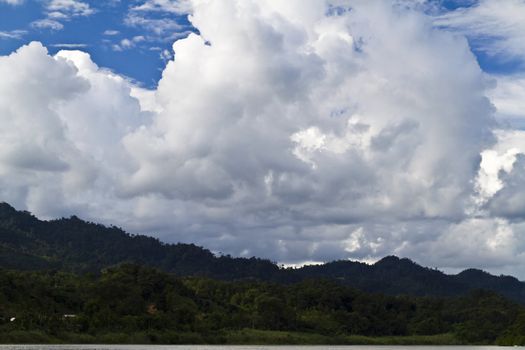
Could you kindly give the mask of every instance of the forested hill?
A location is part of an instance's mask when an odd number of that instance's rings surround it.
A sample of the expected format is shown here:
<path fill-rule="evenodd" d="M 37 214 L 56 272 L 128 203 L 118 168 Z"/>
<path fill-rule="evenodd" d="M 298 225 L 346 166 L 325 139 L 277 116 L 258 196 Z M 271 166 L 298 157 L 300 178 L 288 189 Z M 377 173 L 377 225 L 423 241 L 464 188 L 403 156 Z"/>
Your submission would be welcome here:
<path fill-rule="evenodd" d="M 265 277 L 271 279 L 276 277 L 280 272 L 278 267 L 270 261 L 255 258 L 247 259 L 224 257 L 217 257 L 208 250 L 189 244 L 166 244 L 153 237 L 129 234 L 116 227 L 109 227 L 84 221 L 75 216 L 51 221 L 41 221 L 26 211 L 17 211 L 6 203 L 0 203 L 0 267 L 19 270 L 57 269 L 72 272 L 92 272 L 97 273 L 103 268 L 124 262 L 130 262 L 153 266 L 182 276 L 199 275 L 227 280 Z"/>
<path fill-rule="evenodd" d="M 363 292 L 334 282 L 309 280 L 294 284 L 280 284 L 251 281 L 228 282 L 196 277 L 179 278 L 152 268 L 131 264 L 122 264 L 117 267 L 104 269 L 101 274 L 80 276 L 62 272 L 25 272 L 0 270 L 0 344 L 22 343 L 119 344 L 269 344 L 307 344 L 311 345 L 348 344 L 390 345 L 395 344 L 458 345 L 472 344 L 525 345 L 525 306 L 514 303 L 492 292 L 476 291 L 460 297 L 439 298 L 435 297 L 391 296 Z"/>
<path fill-rule="evenodd" d="M 332 279 L 344 284 L 366 291 L 395 295 L 399 294 L 445 296 L 462 295 L 473 289 L 484 289 L 494 291 L 525 305 L 525 284 L 510 276 L 494 276 L 480 270 L 470 269 L 455 275 L 448 275 L 436 270 L 423 267 L 407 259 L 387 257 L 372 265 L 350 261 L 338 261 L 316 266 L 308 266 L 298 269 L 282 269 L 270 261 L 256 258 L 234 258 L 227 256 L 216 256 L 206 249 L 190 244 L 165 244 L 154 238 L 140 235 L 131 235 L 118 228 L 87 222 L 75 217 L 50 221 L 43 221 L 24 211 L 18 211 L 6 203 L 0 203 L 0 267 L 16 270 L 60 270 L 78 273 L 92 272 L 97 273 L 103 268 L 125 262 L 144 264 L 183 276 L 202 276 L 224 280 L 257 280 L 284 283 L 291 283 L 309 279 Z"/>

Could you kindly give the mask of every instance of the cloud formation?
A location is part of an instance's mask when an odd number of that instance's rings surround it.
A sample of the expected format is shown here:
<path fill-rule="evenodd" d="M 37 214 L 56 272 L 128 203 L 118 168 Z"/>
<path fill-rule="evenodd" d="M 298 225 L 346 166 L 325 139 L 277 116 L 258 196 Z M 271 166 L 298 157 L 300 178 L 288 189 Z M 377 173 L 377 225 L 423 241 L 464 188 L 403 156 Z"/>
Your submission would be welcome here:
<path fill-rule="evenodd" d="M 0 0 L 0 3 L 5 3 L 11 5 L 20 5 L 25 1 L 23 0 Z"/>
<path fill-rule="evenodd" d="M 63 24 L 55 20 L 47 18 L 43 19 L 42 19 L 31 22 L 31 27 L 39 29 L 61 30 L 64 28 Z"/>
<path fill-rule="evenodd" d="M 9 31 L 0 31 L 0 40 L 3 39 L 18 39 L 22 38 L 26 33 L 27 35 L 27 31 L 23 30 L 13 30 Z"/>
<path fill-rule="evenodd" d="M 57 30 L 61 30 L 65 27 L 62 22 L 69 21 L 73 18 L 90 16 L 96 12 L 88 3 L 78 0 L 48 0 L 44 7 L 45 9 L 45 18 L 34 21 L 30 24 L 32 28 Z"/>
<path fill-rule="evenodd" d="M 497 116 L 498 118 L 504 126 L 525 129 L 525 76 L 518 74 L 513 75 L 497 76 L 495 77 L 496 87 L 489 92 L 489 97 L 497 109 Z"/>
<path fill-rule="evenodd" d="M 115 51 L 122 51 L 136 47 L 136 45 L 146 40 L 144 36 L 136 36 L 130 39 L 126 38 L 121 40 L 118 44 L 114 44 L 111 48 Z"/>
<path fill-rule="evenodd" d="M 169 42 L 170 44 L 174 41 L 182 37 L 186 37 L 193 30 L 185 22 L 185 16 L 191 11 L 192 5 L 190 0 L 145 0 L 134 6 L 130 7 L 124 19 L 124 24 L 130 27 L 141 28 L 147 33 L 148 42 Z"/>
<path fill-rule="evenodd" d="M 53 18 L 68 18 L 80 16 L 87 16 L 92 15 L 95 11 L 88 3 L 78 0 L 51 0 L 46 7 L 49 16 Z"/>
<path fill-rule="evenodd" d="M 245 256 L 257 255 L 288 263 L 349 258 L 368 260 L 394 253 L 441 267 L 481 266 L 503 271 L 523 266 L 523 250 L 518 238 L 522 225 L 515 213 L 499 205 L 498 200 L 516 195 L 511 209 L 520 210 L 525 201 L 519 196 L 523 170 L 520 147 L 511 154 L 494 116 L 494 107 L 486 95 L 494 85 L 480 69 L 465 38 L 434 27 L 431 19 L 414 8 L 386 1 L 260 0 L 192 0 L 191 22 L 199 31 L 173 43 L 174 58 L 168 62 L 156 91 L 146 91 L 93 63 L 86 53 L 65 50 L 52 57 L 36 42 L 0 59 L 0 73 L 10 78 L 0 81 L 0 115 L 5 118 L 0 136 L 0 197 L 45 217 L 73 214 L 120 225 L 134 232 L 152 233 L 170 241 L 196 242 L 217 251 Z"/>
<path fill-rule="evenodd" d="M 145 2 L 139 5 L 131 7 L 132 12 L 169 12 L 179 14 L 188 13 L 191 9 L 191 2 L 187 0 L 146 0 Z"/>
<path fill-rule="evenodd" d="M 448 12 L 438 17 L 435 22 L 437 25 L 454 29 L 471 37 L 476 47 L 481 50 L 492 56 L 496 56 L 501 59 L 506 61 L 514 59 L 518 59 L 523 63 L 525 60 L 525 2 L 522 0 L 502 0 L 498 1 L 488 0 L 482 0 L 469 7 L 460 8 L 452 12 Z"/>

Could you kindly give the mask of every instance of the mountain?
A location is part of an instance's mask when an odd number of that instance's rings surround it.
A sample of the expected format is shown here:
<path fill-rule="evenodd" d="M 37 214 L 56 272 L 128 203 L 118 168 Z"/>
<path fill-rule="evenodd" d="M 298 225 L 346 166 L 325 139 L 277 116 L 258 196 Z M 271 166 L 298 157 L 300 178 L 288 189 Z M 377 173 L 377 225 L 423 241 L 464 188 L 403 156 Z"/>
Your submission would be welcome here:
<path fill-rule="evenodd" d="M 438 270 L 423 267 L 406 258 L 401 259 L 394 256 L 388 256 L 371 265 L 349 261 L 338 261 L 316 266 L 306 266 L 293 272 L 302 279 L 311 278 L 326 278 L 338 280 L 347 285 L 369 292 L 376 292 L 394 295 L 402 294 L 422 296 L 426 295 L 439 296 L 451 296 L 464 295 L 470 291 L 482 289 L 496 292 L 518 302 L 525 304 L 525 283 L 511 276 L 495 276 L 477 269 L 469 269 L 455 275 L 448 275 Z"/>
<path fill-rule="evenodd" d="M 148 236 L 128 234 L 118 227 L 109 227 L 81 220 L 76 216 L 43 222 L 27 211 L 18 211 L 6 203 L 0 203 L 0 268 L 17 270 L 59 270 L 77 273 L 98 273 L 104 268 L 126 262 L 152 266 L 180 276 L 200 276 L 223 280 L 257 280 L 281 283 L 293 283 L 311 279 L 328 279 L 369 292 L 393 295 L 403 294 L 421 296 L 461 296 L 472 290 L 481 289 L 493 291 L 525 305 L 525 283 L 509 276 L 494 276 L 480 270 L 470 269 L 455 275 L 448 275 L 440 271 L 423 267 L 408 259 L 389 256 L 372 265 L 351 261 L 337 261 L 315 266 L 307 266 L 296 269 L 283 269 L 271 261 L 257 258 L 236 258 L 228 256 L 216 256 L 208 250 L 192 244 L 167 244 Z"/>
<path fill-rule="evenodd" d="M 213 277 L 219 279 L 242 279 L 261 276 L 271 277 L 279 272 L 279 268 L 270 261 L 255 258 L 247 259 L 224 257 L 217 257 L 208 250 L 189 244 L 165 244 L 155 238 L 141 235 L 131 235 L 116 227 L 109 227 L 84 221 L 75 216 L 51 221 L 42 221 L 25 211 L 18 211 L 6 203 L 0 203 L 0 267 L 21 270 L 31 270 L 54 269 L 80 273 L 89 272 L 97 273 L 103 268 L 125 262 L 132 262 L 151 266 L 180 275 L 200 275 Z"/>

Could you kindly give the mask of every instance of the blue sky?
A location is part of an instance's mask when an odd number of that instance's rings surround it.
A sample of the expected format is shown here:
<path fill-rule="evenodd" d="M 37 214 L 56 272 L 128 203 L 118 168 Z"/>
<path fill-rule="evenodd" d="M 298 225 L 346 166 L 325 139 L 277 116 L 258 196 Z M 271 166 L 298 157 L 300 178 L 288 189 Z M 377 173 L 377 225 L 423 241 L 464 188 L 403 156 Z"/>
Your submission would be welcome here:
<path fill-rule="evenodd" d="M 187 14 L 160 10 L 152 10 L 134 11 L 133 8 L 143 5 L 144 1 L 76 1 L 88 5 L 82 10 L 74 10 L 66 1 L 53 10 L 48 9 L 52 1 L 40 0 L 26 0 L 20 4 L 13 5 L 0 1 L 0 31 L 11 35 L 11 37 L 0 38 L 0 55 L 4 55 L 31 41 L 40 41 L 49 49 L 51 55 L 62 49 L 77 49 L 89 52 L 97 64 L 134 79 L 147 87 L 154 87 L 158 81 L 167 59 L 172 58 L 167 54 L 172 52 L 171 46 L 176 38 L 185 36 L 193 29 L 187 19 Z M 50 19 L 49 12 L 63 13 L 63 17 L 47 23 L 38 21 Z M 37 23 L 45 23 L 38 27 Z"/>

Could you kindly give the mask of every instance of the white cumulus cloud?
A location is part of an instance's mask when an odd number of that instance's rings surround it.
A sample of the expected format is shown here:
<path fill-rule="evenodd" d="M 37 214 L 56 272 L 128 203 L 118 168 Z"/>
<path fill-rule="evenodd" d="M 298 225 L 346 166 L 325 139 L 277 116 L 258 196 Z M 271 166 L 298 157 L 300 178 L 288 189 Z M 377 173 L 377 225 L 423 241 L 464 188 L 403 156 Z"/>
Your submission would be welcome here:
<path fill-rule="evenodd" d="M 169 241 L 196 242 L 217 251 L 246 256 L 256 255 L 287 263 L 348 258 L 371 260 L 389 254 L 407 255 L 423 263 L 452 268 L 473 265 L 507 271 L 523 267 L 523 246 L 517 243 L 523 225 L 514 221 L 525 202 L 518 194 L 523 184 L 521 150 L 500 131 L 489 96 L 494 86 L 479 67 L 465 38 L 433 26 L 433 20 L 413 7 L 387 1 L 261 0 L 193 0 L 190 20 L 199 32 L 176 41 L 156 91 L 142 90 L 121 77 L 98 67 L 85 52 L 63 50 L 53 58 L 36 42 L 1 60 L 0 104 L 3 127 L 0 136 L 0 197 L 47 218 L 73 213 L 87 218 L 117 224 L 135 232 L 151 233 Z M 498 201 L 515 196 L 513 209 L 498 205 Z"/>

